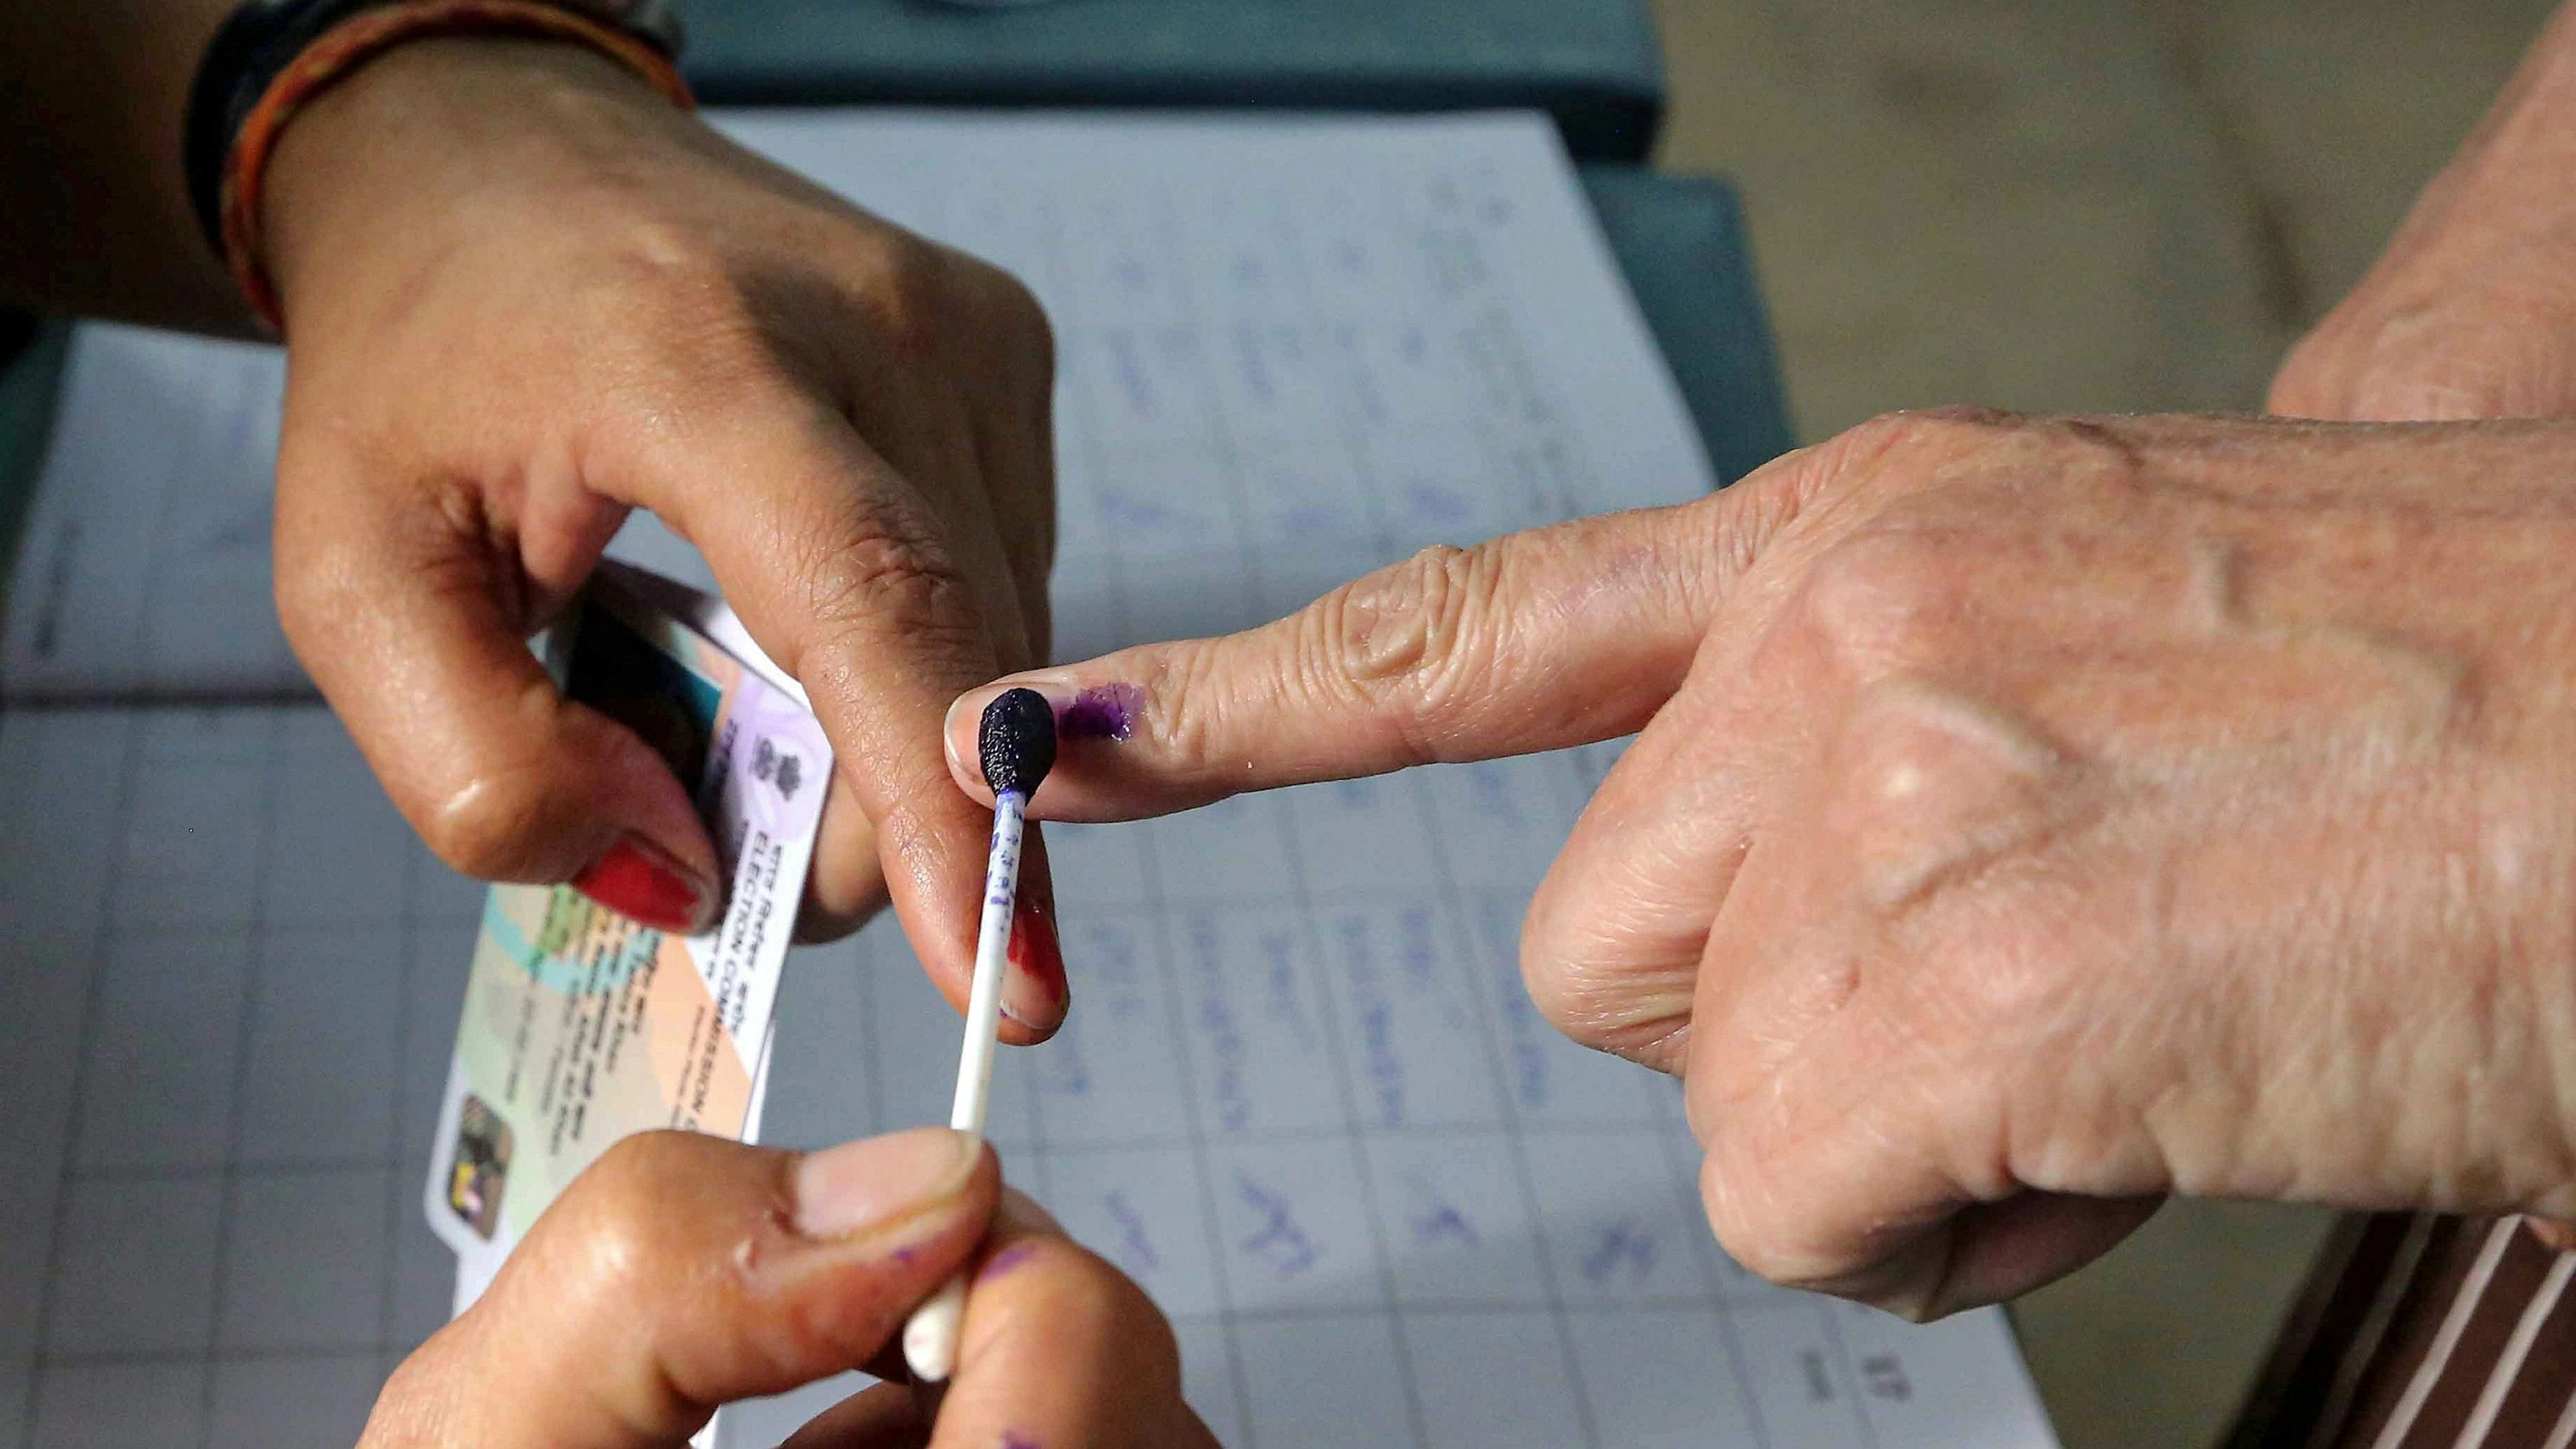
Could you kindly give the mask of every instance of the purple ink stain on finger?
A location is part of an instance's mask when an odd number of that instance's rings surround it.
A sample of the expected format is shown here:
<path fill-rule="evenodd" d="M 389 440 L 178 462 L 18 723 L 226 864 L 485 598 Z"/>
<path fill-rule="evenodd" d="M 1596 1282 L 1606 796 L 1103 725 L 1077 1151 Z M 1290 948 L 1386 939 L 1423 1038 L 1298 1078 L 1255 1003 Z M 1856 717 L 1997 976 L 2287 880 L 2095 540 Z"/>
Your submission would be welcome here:
<path fill-rule="evenodd" d="M 1001 1442 L 1001 1449 L 1040 1449 L 1036 1441 L 1015 1431 L 1006 1430 L 1003 1434 Z"/>
<path fill-rule="evenodd" d="M 1144 704 L 1144 692 L 1134 684 L 1118 682 L 1086 688 L 1057 713 L 1058 733 L 1067 738 L 1124 741 L 1131 737 Z"/>
<path fill-rule="evenodd" d="M 1033 1256 L 1036 1248 L 1033 1244 L 1023 1242 L 1007 1246 L 987 1260 L 975 1277 L 979 1283 L 1008 1272 Z"/>

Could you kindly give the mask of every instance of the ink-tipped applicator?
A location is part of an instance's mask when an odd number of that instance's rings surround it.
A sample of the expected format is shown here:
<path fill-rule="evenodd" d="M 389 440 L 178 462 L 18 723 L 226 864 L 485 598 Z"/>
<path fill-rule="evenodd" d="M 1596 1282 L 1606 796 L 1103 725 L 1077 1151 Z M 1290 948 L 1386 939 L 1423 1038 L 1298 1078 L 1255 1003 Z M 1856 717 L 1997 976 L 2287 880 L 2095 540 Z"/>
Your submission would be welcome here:
<path fill-rule="evenodd" d="M 978 725 L 980 765 L 996 801 L 971 990 L 950 1125 L 953 1129 L 981 1137 L 985 1126 L 994 1061 L 997 1053 L 1001 989 L 1012 929 L 1028 800 L 1053 766 L 1057 744 L 1053 711 L 1043 696 L 1026 688 L 1005 691 L 985 708 Z M 905 1326 L 903 1345 L 907 1365 L 920 1382 L 946 1382 L 954 1371 L 968 1281 L 961 1272 L 915 1310 Z"/>

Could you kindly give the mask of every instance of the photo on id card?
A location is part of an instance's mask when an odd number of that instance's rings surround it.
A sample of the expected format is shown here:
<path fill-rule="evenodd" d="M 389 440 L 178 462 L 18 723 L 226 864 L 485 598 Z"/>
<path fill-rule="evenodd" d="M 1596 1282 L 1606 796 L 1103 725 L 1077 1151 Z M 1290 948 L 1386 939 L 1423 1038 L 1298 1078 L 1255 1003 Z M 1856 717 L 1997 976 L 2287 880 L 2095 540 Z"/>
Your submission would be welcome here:
<path fill-rule="evenodd" d="M 713 931 L 683 939 L 638 924 L 563 886 L 495 886 L 489 894 L 473 955 L 424 1204 L 432 1228 L 462 1258 L 460 1283 L 485 1281 L 547 1205 L 612 1143 L 633 1132 L 673 1126 L 745 1140 L 754 1138 L 772 1011 L 828 781 L 831 752 L 810 712 L 764 668 L 749 667 L 682 620 L 673 586 L 608 567 L 545 644 L 549 667 L 571 697 L 619 720 L 654 748 L 690 788 L 731 883 L 723 916 Z M 698 621 L 722 607 L 697 598 Z"/>

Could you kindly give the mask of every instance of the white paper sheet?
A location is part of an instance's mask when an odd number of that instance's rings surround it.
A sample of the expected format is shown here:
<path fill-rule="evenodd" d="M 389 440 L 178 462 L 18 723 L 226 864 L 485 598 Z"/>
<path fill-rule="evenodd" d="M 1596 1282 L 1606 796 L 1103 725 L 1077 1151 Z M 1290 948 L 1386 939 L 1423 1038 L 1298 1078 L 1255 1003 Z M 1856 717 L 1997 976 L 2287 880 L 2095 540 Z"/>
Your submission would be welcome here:
<path fill-rule="evenodd" d="M 1695 1205 L 1695 1156 L 1670 1082 L 1570 1045 L 1532 1012 L 1513 953 L 1526 898 L 1609 757 L 1597 750 L 1278 793 L 1140 826 L 1049 828 L 1076 1007 L 1054 1043 L 1005 1058 L 992 1123 L 1009 1174 L 1152 1291 L 1179 1328 L 1191 1399 L 1230 1445 L 2046 1446 L 2053 1441 L 1999 1314 L 1919 1328 L 1755 1282 L 1717 1252 Z M 45 824 L 0 832 L 0 953 L 14 1008 L 1 1016 L 0 1213 L 0 1443 L 347 1443 L 384 1372 L 446 1316 L 450 1262 L 415 1207 L 480 892 L 424 855 L 318 707 L 16 711 L 0 721 L 0 820 Z M 1055 591 L 1061 656 L 1254 622 L 1384 558 L 1578 513 L 1696 496 L 1710 481 L 1682 412 L 1544 124 L 1532 119 L 1253 123 L 846 115 L 725 120 L 743 138 L 908 223 L 1012 265 L 1046 298 L 1060 331 L 1064 551 Z M 302 687 L 267 620 L 263 473 L 276 364 L 264 354 L 98 327 L 81 336 L 0 666 L 23 696 L 281 694 Z M 773 1049 L 766 1138 L 810 1146 L 943 1118 L 958 1031 L 890 922 L 790 962 Z M 728 1415 L 731 1443 L 772 1442 L 846 1380 Z M 687 566 L 648 534 L 621 548 L 664 570 Z"/>

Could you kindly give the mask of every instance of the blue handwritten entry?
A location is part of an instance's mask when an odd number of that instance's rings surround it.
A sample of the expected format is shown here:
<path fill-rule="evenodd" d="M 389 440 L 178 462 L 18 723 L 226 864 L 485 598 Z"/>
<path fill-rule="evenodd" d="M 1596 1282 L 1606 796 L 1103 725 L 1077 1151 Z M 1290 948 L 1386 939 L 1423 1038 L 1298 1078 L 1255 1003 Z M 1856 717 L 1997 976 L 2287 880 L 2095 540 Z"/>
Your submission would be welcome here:
<path fill-rule="evenodd" d="M 1381 1240 L 1391 1244 L 1394 1295 L 1407 1307 L 1542 1306 L 1549 1300 L 1539 1228 L 1526 1211 L 1521 1166 L 1507 1135 L 1497 1131 L 1371 1134 L 1367 1146 Z"/>
<path fill-rule="evenodd" d="M 1941 1435 L 1954 1443 L 1974 1438 L 1992 1406 L 1965 1388 L 1979 1377 L 1978 1365 L 2013 1340 L 2001 1314 L 1964 1315 L 1944 1320 L 1925 1331 L 1895 1318 L 1843 1302 L 1820 1305 L 1857 1375 L 1863 1410 L 1879 1443 Z"/>
<path fill-rule="evenodd" d="M 1332 1000 L 1346 1046 L 1345 1069 L 1359 1121 L 1366 1128 L 1500 1125 L 1504 1108 L 1475 994 L 1475 980 L 1459 957 L 1457 929 L 1445 909 L 1430 901 L 1399 901 L 1328 912 L 1320 922 Z"/>
<path fill-rule="evenodd" d="M 1287 1190 L 1238 1173 L 1234 1186 L 1236 1195 L 1254 1225 L 1236 1246 L 1243 1258 L 1260 1263 L 1283 1279 L 1310 1273 L 1322 1259 L 1322 1251 L 1298 1219 L 1296 1203 Z"/>
<path fill-rule="evenodd" d="M 1331 1091 L 1335 1060 L 1326 1043 L 1320 981 L 1310 922 L 1290 907 L 1256 907 L 1238 910 L 1196 906 L 1180 914 L 1173 931 L 1183 968 L 1175 976 L 1193 1082 L 1214 1136 L 1338 1130 L 1347 1120 L 1337 1093 Z"/>
<path fill-rule="evenodd" d="M 1353 1147 L 1341 1141 L 1290 1141 L 1257 1145 L 1225 1144 L 1210 1151 L 1225 1276 L 1231 1302 L 1239 1313 L 1277 1309 L 1384 1308 L 1386 1289 L 1378 1243 L 1365 1214 L 1365 1198 Z"/>
<path fill-rule="evenodd" d="M 1675 1173 L 1667 1135 L 1631 1127 L 1529 1137 L 1526 1146 L 1557 1295 L 1569 1305 L 1686 1304 L 1703 1301 L 1717 1289 L 1714 1247 L 1682 1173 Z M 1656 1180 L 1669 1185 L 1662 1192 L 1640 1187 Z"/>

